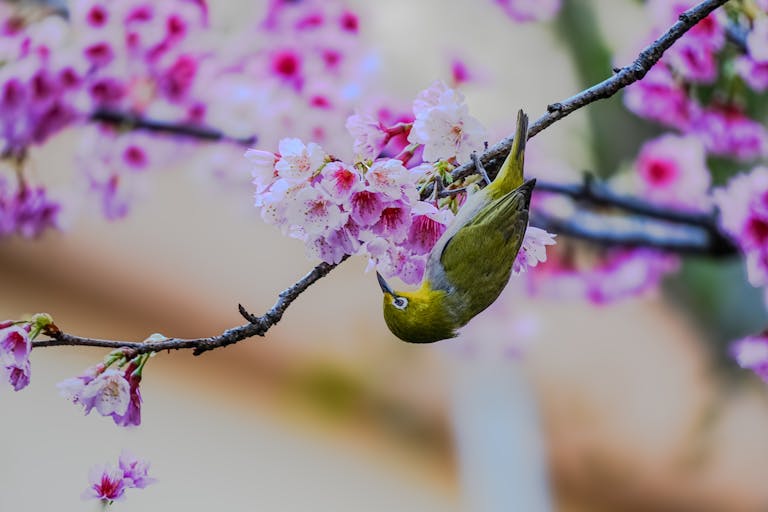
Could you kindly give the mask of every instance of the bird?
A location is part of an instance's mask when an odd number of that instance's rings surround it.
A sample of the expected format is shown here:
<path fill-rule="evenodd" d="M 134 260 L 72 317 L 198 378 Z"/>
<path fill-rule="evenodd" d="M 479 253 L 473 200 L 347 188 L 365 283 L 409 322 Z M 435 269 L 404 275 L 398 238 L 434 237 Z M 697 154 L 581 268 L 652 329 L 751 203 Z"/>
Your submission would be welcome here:
<path fill-rule="evenodd" d="M 504 289 L 510 277 L 513 264 L 521 246 L 528 223 L 530 199 L 535 185 L 535 178 L 524 182 L 523 168 L 528 126 L 528 116 L 520 109 L 517 117 L 516 130 L 512 146 L 495 179 L 484 188 L 470 195 L 457 213 L 454 219 L 429 253 L 421 286 L 415 291 L 395 291 L 377 271 L 377 279 L 383 293 L 383 315 L 389 330 L 401 340 L 412 343 L 430 343 L 458 336 L 458 330 L 495 301 Z M 475 159 L 476 167 L 480 167 L 479 159 Z"/>

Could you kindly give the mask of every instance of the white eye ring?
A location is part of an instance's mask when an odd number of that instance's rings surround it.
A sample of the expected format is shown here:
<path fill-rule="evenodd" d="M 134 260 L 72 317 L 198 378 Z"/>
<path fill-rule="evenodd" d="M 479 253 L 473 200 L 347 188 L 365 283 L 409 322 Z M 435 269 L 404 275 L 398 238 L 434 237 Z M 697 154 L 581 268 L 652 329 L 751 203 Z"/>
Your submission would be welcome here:
<path fill-rule="evenodd" d="M 408 299 L 404 297 L 400 296 L 398 296 L 394 298 L 393 302 L 393 306 L 398 309 L 403 310 L 408 306 Z"/>

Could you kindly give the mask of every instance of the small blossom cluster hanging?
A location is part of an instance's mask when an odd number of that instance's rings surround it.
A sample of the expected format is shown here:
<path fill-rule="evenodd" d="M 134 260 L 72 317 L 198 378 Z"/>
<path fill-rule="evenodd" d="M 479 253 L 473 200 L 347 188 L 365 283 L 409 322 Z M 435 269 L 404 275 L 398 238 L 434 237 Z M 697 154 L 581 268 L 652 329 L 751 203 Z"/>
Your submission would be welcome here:
<path fill-rule="evenodd" d="M 386 277 L 397 276 L 409 285 L 421 282 L 428 253 L 445 230 L 459 206 L 457 197 L 420 199 L 420 190 L 431 182 L 442 181 L 458 163 L 468 161 L 470 153 L 482 148 L 485 132 L 479 121 L 470 116 L 462 94 L 439 81 L 418 95 L 413 106 L 414 121 L 387 127 L 373 117 L 356 114 L 348 119 L 347 126 L 354 139 L 353 147 L 357 157 L 353 163 L 347 163 L 328 154 L 316 143 L 304 144 L 300 139 L 282 139 L 277 154 L 251 149 L 245 155 L 252 162 L 257 205 L 265 222 L 278 226 L 284 233 L 303 241 L 309 254 L 329 263 L 338 263 L 346 255 L 359 254 L 368 257 L 371 265 Z M 517 273 L 546 259 L 545 245 L 553 244 L 553 238 L 540 235 L 540 230 L 527 239 L 514 267 Z M 391 145 L 394 136 L 406 134 L 408 144 L 394 157 L 382 157 L 382 152 Z"/>
<path fill-rule="evenodd" d="M 101 501 L 106 507 L 116 501 L 124 499 L 126 490 L 133 488 L 142 489 L 157 481 L 148 475 L 150 466 L 148 462 L 137 458 L 127 450 L 123 450 L 119 457 L 117 467 L 107 464 L 92 467 L 89 473 L 89 486 L 82 495 L 82 499 L 95 499 Z"/>
<path fill-rule="evenodd" d="M 111 417 L 116 425 L 125 427 L 138 426 L 141 422 L 141 410 L 142 398 L 139 387 L 145 365 L 153 354 L 143 354 L 132 356 L 129 351 L 118 350 L 109 354 L 103 362 L 85 370 L 81 375 L 65 380 L 57 385 L 63 397 L 82 407 L 86 416 L 94 409 L 102 416 Z M 152 340 L 160 339 L 157 335 L 153 335 Z"/>

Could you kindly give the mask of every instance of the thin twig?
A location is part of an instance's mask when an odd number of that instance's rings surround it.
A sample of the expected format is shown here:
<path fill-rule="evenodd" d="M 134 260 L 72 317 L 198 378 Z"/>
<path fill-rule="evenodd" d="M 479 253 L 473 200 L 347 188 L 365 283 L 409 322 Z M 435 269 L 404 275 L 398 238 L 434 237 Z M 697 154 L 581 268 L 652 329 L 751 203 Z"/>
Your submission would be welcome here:
<path fill-rule="evenodd" d="M 194 354 L 198 355 L 209 350 L 230 345 L 254 336 L 262 336 L 281 319 L 283 314 L 293 301 L 310 286 L 333 270 L 338 265 L 322 263 L 316 267 L 294 285 L 282 292 L 274 306 L 261 317 L 253 316 L 240 306 L 241 314 L 248 319 L 249 323 L 228 330 L 217 336 L 205 338 L 189 339 L 173 338 L 158 342 L 139 343 L 133 342 L 92 339 L 71 335 L 53 327 L 45 331 L 52 339 L 34 342 L 33 346 L 38 348 L 54 346 L 91 346 L 117 349 L 121 348 L 143 353 L 165 350 L 192 349 Z M 532 137 L 569 114 L 598 100 L 611 97 L 619 90 L 641 79 L 675 41 L 702 19 L 729 0 L 706 0 L 680 15 L 680 20 L 658 39 L 646 48 L 632 64 L 617 71 L 615 75 L 561 102 L 549 105 L 546 113 L 530 126 L 528 138 Z M 201 129 L 194 127 L 183 127 L 155 121 L 148 121 L 120 114 L 103 111 L 93 114 L 95 120 L 210 140 L 225 140 L 242 144 L 252 144 L 251 140 L 231 138 L 215 130 Z M 557 219 L 539 218 L 540 225 L 549 222 L 550 229 L 597 242 L 606 240 L 586 232 Z M 501 141 L 480 155 L 480 160 L 487 166 L 505 156 L 512 146 L 513 136 Z M 455 169 L 452 173 L 454 180 L 468 176 L 476 170 L 471 162 Z M 638 245 L 650 244 L 650 239 L 623 240 L 623 244 Z M 668 249 L 687 253 L 687 248 L 669 243 Z M 429 197 L 434 187 L 430 186 L 422 190 L 422 197 Z"/>
<path fill-rule="evenodd" d="M 729 0 L 706 0 L 681 14 L 678 21 L 659 38 L 643 50 L 631 64 L 618 70 L 613 76 L 569 98 L 547 106 L 547 112 L 535 121 L 529 128 L 528 139 L 533 137 L 554 123 L 577 110 L 598 100 L 610 98 L 623 88 L 642 79 L 653 66 L 659 61 L 666 50 L 696 24 Z M 510 135 L 481 154 L 480 159 L 487 169 L 491 169 L 491 161 L 505 157 L 511 149 L 514 137 Z M 469 162 L 452 170 L 454 181 L 468 176 L 475 172 L 475 163 Z M 431 194 L 431 188 L 426 193 Z"/>
<path fill-rule="evenodd" d="M 136 342 L 105 340 L 82 337 L 69 334 L 61 331 L 57 328 L 51 328 L 46 332 L 52 339 L 33 342 L 33 347 L 39 348 L 57 346 L 86 346 L 133 350 L 136 354 L 168 350 L 191 349 L 196 356 L 210 350 L 234 344 L 245 339 L 257 336 L 262 336 L 274 325 L 278 323 L 289 306 L 309 287 L 332 271 L 338 264 L 321 263 L 293 285 L 279 294 L 279 298 L 270 310 L 260 317 L 250 315 L 249 323 L 225 331 L 219 335 L 211 337 L 191 339 L 170 338 L 166 340 L 154 342 Z M 241 305 L 242 312 L 247 313 Z"/>
<path fill-rule="evenodd" d="M 129 113 L 114 110 L 100 109 L 90 115 L 91 120 L 105 123 L 132 130 L 137 129 L 153 132 L 187 137 L 214 142 L 229 142 L 246 147 L 254 145 L 258 140 L 256 136 L 240 138 L 227 135 L 221 131 L 206 127 L 162 121 L 140 117 Z"/>
<path fill-rule="evenodd" d="M 713 233 L 708 230 L 633 217 L 620 217 L 595 214 L 590 212 L 582 212 L 566 219 L 540 212 L 534 212 L 531 216 L 531 225 L 565 236 L 587 241 L 603 247 L 644 247 L 684 255 L 718 258 L 732 256 L 739 252 L 730 240 L 717 233 Z"/>

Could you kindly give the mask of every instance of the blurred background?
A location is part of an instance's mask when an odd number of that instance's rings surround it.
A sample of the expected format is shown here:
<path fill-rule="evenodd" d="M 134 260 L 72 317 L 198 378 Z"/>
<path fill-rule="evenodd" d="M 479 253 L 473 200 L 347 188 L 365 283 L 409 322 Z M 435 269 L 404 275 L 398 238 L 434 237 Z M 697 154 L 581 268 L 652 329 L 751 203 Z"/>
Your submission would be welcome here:
<path fill-rule="evenodd" d="M 196 357 L 188 353 L 157 354 L 143 375 L 143 425 L 128 431 L 97 415 L 87 417 L 57 394 L 55 384 L 98 362 L 105 354 L 99 349 L 54 348 L 33 351 L 33 383 L 21 393 L 0 390 L 0 510 L 97 510 L 97 505 L 80 501 L 89 466 L 115 460 L 123 447 L 149 460 L 158 483 L 116 505 L 115 510 L 454 511 L 759 511 L 768 509 L 768 404 L 763 383 L 749 375 L 733 379 L 721 344 L 723 333 L 743 334 L 763 320 L 752 315 L 735 327 L 690 298 L 718 296 L 718 280 L 743 280 L 740 262 L 690 261 L 683 276 L 660 292 L 607 305 L 527 298 L 520 283 L 512 282 L 499 305 L 477 317 L 458 339 L 425 346 L 403 344 L 390 334 L 381 318 L 381 293 L 364 260 L 352 258 L 303 294 L 268 335 Z M 219 181 L 174 161 L 154 175 L 129 216 L 115 223 L 85 212 L 63 233 L 49 233 L 40 240 L 7 240 L 0 244 L 0 318 L 14 318 L 39 311 L 48 311 L 65 331 L 92 337 L 139 340 L 154 332 L 180 337 L 210 336 L 239 323 L 238 302 L 257 314 L 271 307 L 279 292 L 312 268 L 300 243 L 263 224 L 253 206 L 249 180 Z M 578 92 L 593 76 L 573 64 L 574 39 L 561 24 L 513 24 L 490 2 L 391 1 L 386 3 L 350 2 L 361 15 L 362 38 L 377 50 L 381 89 L 406 102 L 437 78 L 448 79 L 450 57 L 457 54 L 472 64 L 480 78 L 463 88 L 472 112 L 499 137 L 511 132 L 515 110 L 522 108 L 537 118 L 549 104 Z M 610 0 L 572 1 L 570 9 L 592 9 L 601 36 L 619 56 L 630 55 L 648 30 L 640 2 Z M 601 156 L 594 155 L 589 107 L 556 124 L 534 140 L 535 151 L 567 161 L 573 169 L 592 169 Z M 30 156 L 36 173 L 66 175 L 77 135 L 65 132 Z M 223 33 L 265 7 L 257 2 L 211 2 L 211 19 Z M 733 310 L 754 310 L 754 294 L 738 292 L 726 297 Z M 617 97 L 599 108 L 621 110 Z M 647 133 L 648 127 L 627 127 L 627 134 Z M 623 151 L 631 158 L 642 140 L 635 135 L 635 146 Z"/>

